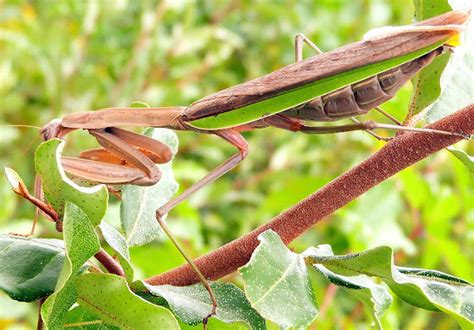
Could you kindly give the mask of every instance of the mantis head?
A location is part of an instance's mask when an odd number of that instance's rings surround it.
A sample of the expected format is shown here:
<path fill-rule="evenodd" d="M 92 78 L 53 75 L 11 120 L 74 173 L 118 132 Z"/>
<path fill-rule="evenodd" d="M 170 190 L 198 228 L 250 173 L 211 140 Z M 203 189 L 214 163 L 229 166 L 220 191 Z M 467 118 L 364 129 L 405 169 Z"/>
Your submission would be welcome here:
<path fill-rule="evenodd" d="M 66 134 L 67 133 L 64 128 L 61 124 L 62 120 L 60 119 L 53 119 L 42 127 L 40 131 L 40 135 L 43 140 L 46 141 L 52 139 L 56 137 L 60 137 Z"/>

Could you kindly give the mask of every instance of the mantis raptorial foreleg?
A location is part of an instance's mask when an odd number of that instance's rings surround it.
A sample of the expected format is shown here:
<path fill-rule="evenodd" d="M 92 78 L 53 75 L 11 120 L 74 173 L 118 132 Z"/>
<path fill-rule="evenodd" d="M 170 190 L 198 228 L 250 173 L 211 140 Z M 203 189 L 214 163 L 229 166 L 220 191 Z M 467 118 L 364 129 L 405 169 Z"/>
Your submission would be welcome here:
<path fill-rule="evenodd" d="M 169 161 L 172 157 L 172 153 L 168 146 L 154 139 L 117 128 L 113 127 L 105 129 L 90 129 L 89 133 L 96 137 L 97 141 L 105 148 L 93 149 L 81 153 L 81 158 L 62 157 L 62 163 L 66 171 L 76 176 L 90 181 L 111 184 L 123 184 L 130 183 L 140 185 L 151 185 L 157 182 L 161 178 L 161 173 L 154 163 L 164 163 Z"/>
<path fill-rule="evenodd" d="M 160 172 L 151 159 L 130 144 L 128 143 L 117 135 L 104 129 L 98 130 L 89 130 L 89 133 L 94 136 L 101 145 L 125 161 L 143 172 L 149 180 L 150 185 L 157 182 L 161 176 Z"/>
<path fill-rule="evenodd" d="M 165 144 L 152 138 L 115 127 L 111 127 L 106 129 L 106 131 L 123 140 L 128 144 L 133 146 L 143 153 L 155 163 L 161 164 L 170 161 L 172 157 L 172 153 L 169 147 Z"/>
<path fill-rule="evenodd" d="M 64 157 L 62 161 L 65 170 L 80 177 L 99 182 L 114 184 L 133 184 L 146 185 L 155 183 L 159 178 L 160 172 L 154 164 L 170 161 L 172 154 L 168 147 L 155 140 L 113 127 L 103 128 L 97 128 L 93 126 L 100 126 L 104 120 L 110 125 L 125 123 L 124 115 L 130 116 L 132 121 L 138 121 L 141 125 L 153 110 L 143 109 L 138 113 L 136 108 L 128 114 L 121 109 L 101 113 L 97 112 L 78 117 L 76 123 L 70 119 L 68 123 L 72 127 L 83 120 L 87 130 L 93 135 L 104 148 L 89 150 L 80 155 L 87 159 L 76 159 Z M 228 159 L 202 179 L 181 194 L 164 205 L 156 213 L 158 222 L 168 236 L 172 235 L 161 217 L 193 193 L 209 183 L 215 180 L 233 168 L 244 159 L 247 154 L 247 143 L 240 134 L 237 128 L 216 131 L 215 134 L 225 139 L 238 148 L 239 152 Z M 215 297 L 209 284 L 204 276 L 175 240 L 169 237 L 196 273 L 200 280 L 209 292 L 212 302 L 212 310 L 205 320 L 215 314 L 217 306 Z M 43 136 L 50 137 L 67 131 L 54 122 L 45 128 Z M 150 117 L 151 125 L 156 118 Z M 167 116 L 158 112 L 158 116 Z"/>

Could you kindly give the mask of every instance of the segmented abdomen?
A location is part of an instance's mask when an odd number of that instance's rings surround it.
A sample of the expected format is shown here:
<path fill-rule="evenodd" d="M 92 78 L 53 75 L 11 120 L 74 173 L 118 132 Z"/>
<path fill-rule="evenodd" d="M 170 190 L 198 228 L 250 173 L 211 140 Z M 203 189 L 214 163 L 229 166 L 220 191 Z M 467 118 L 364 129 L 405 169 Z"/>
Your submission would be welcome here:
<path fill-rule="evenodd" d="M 331 121 L 363 114 L 392 98 L 401 87 L 415 74 L 421 69 L 430 63 L 437 56 L 443 52 L 443 48 L 441 47 L 425 55 L 395 68 L 354 84 L 345 87 L 311 101 L 301 106 L 286 111 L 282 113 L 287 116 L 300 119 L 314 121 Z"/>

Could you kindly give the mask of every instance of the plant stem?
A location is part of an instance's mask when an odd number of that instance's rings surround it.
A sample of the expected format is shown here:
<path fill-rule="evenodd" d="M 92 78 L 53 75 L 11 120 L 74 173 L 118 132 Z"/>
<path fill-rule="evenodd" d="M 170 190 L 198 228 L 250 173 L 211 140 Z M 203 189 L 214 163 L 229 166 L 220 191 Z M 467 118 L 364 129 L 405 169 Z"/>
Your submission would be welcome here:
<path fill-rule="evenodd" d="M 122 277 L 125 277 L 125 273 L 123 269 L 119 263 L 102 248 L 101 248 L 99 252 L 94 255 L 94 256 L 110 273 L 118 275 Z"/>
<path fill-rule="evenodd" d="M 271 221 L 244 236 L 233 241 L 194 261 L 205 277 L 213 280 L 228 275 L 247 263 L 258 244 L 257 236 L 268 228 L 276 231 L 285 243 L 289 243 L 317 223 L 344 206 L 370 189 L 409 166 L 438 151 L 461 140 L 461 137 L 426 133 L 413 133 L 401 134 L 388 143 L 380 150 L 357 166 L 351 169 L 294 206 L 276 217 Z M 434 129 L 474 134 L 474 104 L 471 105 L 427 127 Z M 176 285 L 191 285 L 200 280 L 189 265 L 183 265 L 165 273 L 148 278 L 146 282 L 153 285 L 169 284 Z"/>
<path fill-rule="evenodd" d="M 44 329 L 44 323 L 42 319 L 41 312 L 42 306 L 46 298 L 43 298 L 39 300 L 38 309 L 38 315 L 37 326 L 37 330 L 41 330 Z"/>
<path fill-rule="evenodd" d="M 23 184 L 22 182 L 18 190 L 13 191 L 18 194 L 24 198 L 29 201 L 38 208 L 56 223 L 56 229 L 60 232 L 62 232 L 62 220 L 60 216 L 52 206 L 31 195 Z M 120 264 L 111 257 L 105 250 L 101 248 L 101 250 L 94 257 L 111 273 L 124 277 L 125 275 L 124 271 Z"/>

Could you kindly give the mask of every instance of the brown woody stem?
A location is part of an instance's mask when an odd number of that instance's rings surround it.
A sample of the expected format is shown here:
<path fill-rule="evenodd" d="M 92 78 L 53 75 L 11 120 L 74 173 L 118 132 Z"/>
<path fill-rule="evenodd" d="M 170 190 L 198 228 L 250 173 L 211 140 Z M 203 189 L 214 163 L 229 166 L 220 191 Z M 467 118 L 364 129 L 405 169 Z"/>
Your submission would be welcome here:
<path fill-rule="evenodd" d="M 43 330 L 44 328 L 44 323 L 41 316 L 41 312 L 42 306 L 46 298 L 43 298 L 39 300 L 38 307 L 38 316 L 37 325 L 36 329 L 39 330 Z"/>
<path fill-rule="evenodd" d="M 115 274 L 120 276 L 125 278 L 125 274 L 123 269 L 119 263 L 103 249 L 101 248 L 99 252 L 95 254 L 95 258 L 103 265 L 106 270 L 113 274 Z"/>
<path fill-rule="evenodd" d="M 195 262 L 207 279 L 217 279 L 233 272 L 247 263 L 252 253 L 258 244 L 257 235 L 268 229 L 272 229 L 277 232 L 285 243 L 289 243 L 317 223 L 344 206 L 370 189 L 400 171 L 434 153 L 461 140 L 459 136 L 450 136 L 428 133 L 404 133 L 386 144 L 383 148 L 363 162 L 335 179 L 296 205 L 276 217 L 271 221 L 244 236 L 229 243 L 199 258 Z M 467 134 L 474 134 L 474 104 L 473 104 L 429 126 L 429 128 Z M 153 285 L 167 284 L 178 285 L 189 285 L 200 281 L 189 265 L 183 265 L 167 272 L 147 279 L 146 282 Z"/>

